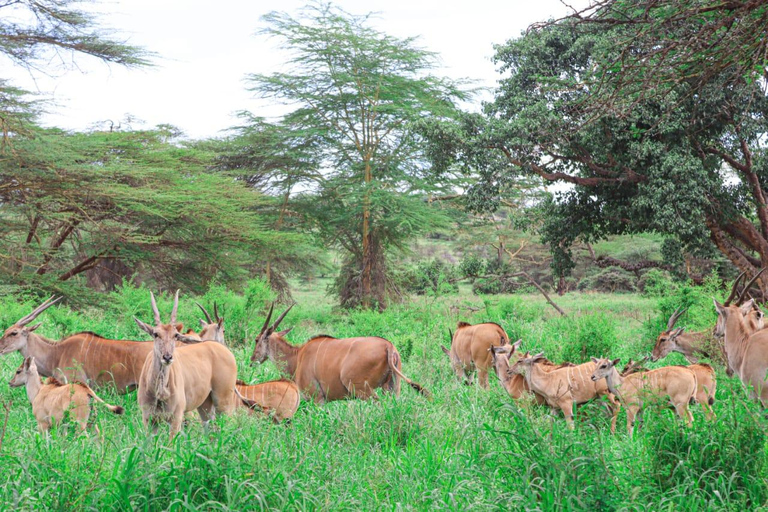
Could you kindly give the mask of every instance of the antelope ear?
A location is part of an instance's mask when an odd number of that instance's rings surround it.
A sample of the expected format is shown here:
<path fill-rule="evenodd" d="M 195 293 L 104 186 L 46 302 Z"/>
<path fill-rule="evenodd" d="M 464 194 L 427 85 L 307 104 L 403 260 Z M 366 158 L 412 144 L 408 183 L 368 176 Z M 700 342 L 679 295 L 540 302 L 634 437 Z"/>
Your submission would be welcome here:
<path fill-rule="evenodd" d="M 201 327 L 205 327 L 207 325 L 205 321 L 202 319 L 199 320 L 200 324 Z"/>
<path fill-rule="evenodd" d="M 26 358 L 25 358 L 23 362 L 23 367 L 25 371 L 29 369 L 31 364 L 33 364 L 34 360 L 35 359 L 31 356 Z"/>
<path fill-rule="evenodd" d="M 201 343 L 203 341 L 202 340 L 178 333 L 175 335 L 175 339 L 184 343 L 191 344 L 197 343 Z"/>
<path fill-rule="evenodd" d="M 277 334 L 282 337 L 286 336 L 289 333 L 293 330 L 293 327 L 280 331 Z"/>
<path fill-rule="evenodd" d="M 739 308 L 743 316 L 747 316 L 753 308 L 754 306 L 754 299 L 750 299 L 742 304 Z"/>
<path fill-rule="evenodd" d="M 178 323 L 177 322 L 176 327 L 177 332 L 182 332 L 184 327 L 182 323 Z"/>
<path fill-rule="evenodd" d="M 224 318 L 222 317 L 223 318 L 219 318 L 217 323 L 220 329 L 223 325 L 224 323 Z"/>
<path fill-rule="evenodd" d="M 591 357 L 591 361 L 595 363 L 598 363 L 599 361 L 600 360 L 594 357 Z"/>
<path fill-rule="evenodd" d="M 450 355 L 450 350 L 445 347 L 446 346 L 441 345 L 440 346 L 442 350 L 446 355 Z"/>
<path fill-rule="evenodd" d="M 512 346 L 513 350 L 511 351 L 513 352 L 519 349 L 522 343 L 522 339 L 518 339 Z"/>
<path fill-rule="evenodd" d="M 134 319 L 137 325 L 151 336 L 154 337 L 154 328 L 146 324 L 140 320 L 134 317 Z"/>
<path fill-rule="evenodd" d="M 615 366 L 620 362 L 620 358 L 619 358 L 612 360 L 612 365 Z"/>
<path fill-rule="evenodd" d="M 713 297 L 713 302 L 717 312 L 720 314 L 722 314 L 726 309 L 726 307 L 721 304 L 715 299 Z"/>
<path fill-rule="evenodd" d="M 39 328 L 42 324 L 42 322 L 35 324 L 26 328 L 28 332 L 31 332 Z"/>

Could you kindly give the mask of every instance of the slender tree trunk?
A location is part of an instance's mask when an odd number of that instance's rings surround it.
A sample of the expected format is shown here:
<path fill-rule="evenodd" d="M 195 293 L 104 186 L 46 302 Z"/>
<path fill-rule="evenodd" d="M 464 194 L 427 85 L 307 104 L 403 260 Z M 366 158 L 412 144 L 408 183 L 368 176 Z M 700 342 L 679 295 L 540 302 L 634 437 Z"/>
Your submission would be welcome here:
<path fill-rule="evenodd" d="M 373 259 L 371 237 L 370 214 L 370 193 L 369 186 L 372 180 L 372 173 L 370 161 L 368 158 L 365 163 L 365 174 L 364 178 L 366 190 L 365 194 L 363 210 L 362 241 L 362 254 L 363 252 L 361 282 L 362 290 L 362 307 L 368 310 L 371 306 L 371 288 L 371 279 Z"/>

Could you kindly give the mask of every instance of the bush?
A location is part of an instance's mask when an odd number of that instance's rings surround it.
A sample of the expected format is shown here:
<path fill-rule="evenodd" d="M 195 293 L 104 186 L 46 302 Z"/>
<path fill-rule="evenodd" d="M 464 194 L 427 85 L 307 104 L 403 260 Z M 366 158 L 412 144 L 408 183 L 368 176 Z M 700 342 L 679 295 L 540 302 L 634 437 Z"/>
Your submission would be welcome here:
<path fill-rule="evenodd" d="M 435 259 L 427 262 L 421 262 L 414 268 L 407 272 L 405 278 L 406 284 L 406 288 L 409 292 L 421 295 L 429 294 L 442 295 L 454 293 L 458 293 L 457 277 L 455 268 L 449 265 L 442 260 Z"/>
<path fill-rule="evenodd" d="M 661 297 L 677 291 L 678 286 L 672 279 L 669 273 L 665 271 L 657 269 L 651 269 L 643 274 L 637 284 L 638 288 L 645 296 L 656 297 Z"/>
<path fill-rule="evenodd" d="M 579 291 L 597 291 L 609 293 L 632 292 L 636 291 L 636 280 L 635 275 L 618 267 L 608 267 L 588 276 L 584 277 L 579 283 L 577 287 Z"/>
<path fill-rule="evenodd" d="M 486 270 L 486 262 L 481 258 L 476 255 L 465 255 L 459 265 L 459 269 L 463 277 L 472 279 L 476 279 L 484 274 Z"/>

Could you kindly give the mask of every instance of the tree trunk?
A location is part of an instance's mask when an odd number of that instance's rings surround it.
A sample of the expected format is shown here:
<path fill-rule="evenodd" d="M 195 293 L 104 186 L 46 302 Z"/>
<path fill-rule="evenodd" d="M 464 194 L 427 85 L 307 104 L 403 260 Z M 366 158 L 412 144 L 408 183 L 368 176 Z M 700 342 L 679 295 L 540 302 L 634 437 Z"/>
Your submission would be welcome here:
<path fill-rule="evenodd" d="M 370 217 L 370 195 L 369 186 L 372 180 L 372 174 L 370 160 L 366 160 L 365 165 L 365 185 L 366 189 L 363 210 L 362 241 L 362 271 L 361 276 L 362 298 L 362 307 L 369 310 L 371 306 L 371 280 L 372 266 L 375 256 L 372 252 Z"/>

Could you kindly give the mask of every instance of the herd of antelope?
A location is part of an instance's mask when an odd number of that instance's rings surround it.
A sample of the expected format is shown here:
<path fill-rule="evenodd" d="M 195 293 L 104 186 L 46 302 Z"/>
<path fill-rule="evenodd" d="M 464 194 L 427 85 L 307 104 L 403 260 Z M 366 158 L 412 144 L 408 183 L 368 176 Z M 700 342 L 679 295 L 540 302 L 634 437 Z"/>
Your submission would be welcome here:
<path fill-rule="evenodd" d="M 61 298 L 52 297 L 7 329 L 0 340 L 0 356 L 19 351 L 25 357 L 9 385 L 25 386 L 39 430 L 47 431 L 67 415 L 86 431 L 93 402 L 99 403 L 115 414 L 123 414 L 124 408 L 104 403 L 89 386 L 111 385 L 121 394 L 137 389 L 137 400 L 145 428 L 156 432 L 160 423 L 169 423 L 171 439 L 182 429 L 186 414 L 196 410 L 205 429 L 217 414 L 228 414 L 239 408 L 271 417 L 276 422 L 290 420 L 298 409 L 302 395 L 319 403 L 349 398 L 375 399 L 379 388 L 399 397 L 401 380 L 429 399 L 430 392 L 403 374 L 400 355 L 392 342 L 380 337 L 335 338 L 327 335 L 314 336 L 301 346 L 292 345 L 286 338 L 291 329 L 277 330 L 291 306 L 270 325 L 275 305 L 270 308 L 250 358 L 253 365 L 271 359 L 290 378 L 250 385 L 237 379 L 237 363 L 225 340 L 224 322 L 215 304 L 213 318 L 202 305 L 201 331 L 187 330 L 176 319 L 180 296 L 176 291 L 169 323 L 163 323 L 153 293 L 149 293 L 155 322 L 151 325 L 135 318 L 136 324 L 152 338 L 152 342 L 107 339 L 92 332 L 81 332 L 55 342 L 34 332 L 42 325 L 30 323 Z M 712 333 L 717 341 L 711 342 L 707 332 L 687 334 L 675 325 L 682 313 L 679 309 L 670 318 L 666 330 L 659 335 L 650 357 L 654 362 L 674 351 L 682 353 L 693 365 L 670 366 L 649 370 L 632 360 L 619 372 L 619 359 L 597 358 L 582 364 L 552 363 L 541 353 L 520 352 L 521 340 L 512 344 L 503 327 L 494 323 L 470 324 L 460 321 L 455 332 L 450 332 L 451 348 L 443 348 L 457 377 L 469 385 L 475 372 L 481 387 L 489 388 L 489 372 L 494 372 L 512 399 L 530 396 L 538 403 L 563 412 L 569 428 L 573 428 L 575 407 L 604 396 L 612 414 L 611 429 L 613 433 L 622 404 L 627 412 L 627 427 L 630 438 L 646 404 L 669 403 L 688 426 L 694 420 L 688 405 L 701 403 L 708 419 L 714 419 L 715 373 L 711 365 L 698 363 L 698 357 L 723 358 L 729 375 L 735 373 L 763 407 L 768 407 L 768 386 L 764 385 L 768 368 L 768 330 L 764 330 L 763 313 L 752 299 L 744 300 L 761 271 L 736 296 L 743 274 L 739 275 L 725 304 L 714 302 L 719 317 Z"/>
<path fill-rule="evenodd" d="M 61 299 L 52 297 L 7 329 L 0 340 L 0 355 L 19 351 L 25 358 L 9 385 L 25 385 L 39 429 L 46 432 L 67 413 L 86 431 L 93 401 L 104 404 L 112 413 L 123 414 L 123 408 L 104 403 L 89 386 L 112 385 L 121 394 L 137 389 L 137 400 L 145 427 L 156 432 L 160 423 L 169 423 L 171 439 L 181 430 L 186 413 L 197 410 L 204 427 L 218 414 L 228 414 L 241 407 L 270 416 L 276 422 L 290 420 L 300 405 L 302 393 L 320 403 L 347 398 L 377 398 L 376 389 L 381 388 L 398 396 L 402 380 L 427 397 L 429 392 L 403 374 L 400 355 L 392 343 L 380 337 L 363 337 L 340 339 L 325 335 L 315 336 L 299 347 L 291 344 L 284 338 L 291 330 L 277 331 L 291 306 L 271 324 L 273 305 L 256 340 L 251 363 L 261 363 L 269 358 L 281 367 L 290 378 L 250 385 L 238 380 L 235 357 L 226 345 L 223 319 L 214 304 L 214 319 L 202 305 L 197 304 L 205 316 L 199 333 L 185 329 L 176 320 L 179 297 L 177 290 L 168 324 L 163 323 L 154 295 L 150 293 L 155 322 L 151 325 L 135 318 L 136 324 L 152 338 L 152 342 L 107 339 L 92 332 L 81 332 L 55 342 L 35 333 L 41 324 L 30 325 L 41 313 Z M 49 377 L 44 385 L 41 376 Z"/>

